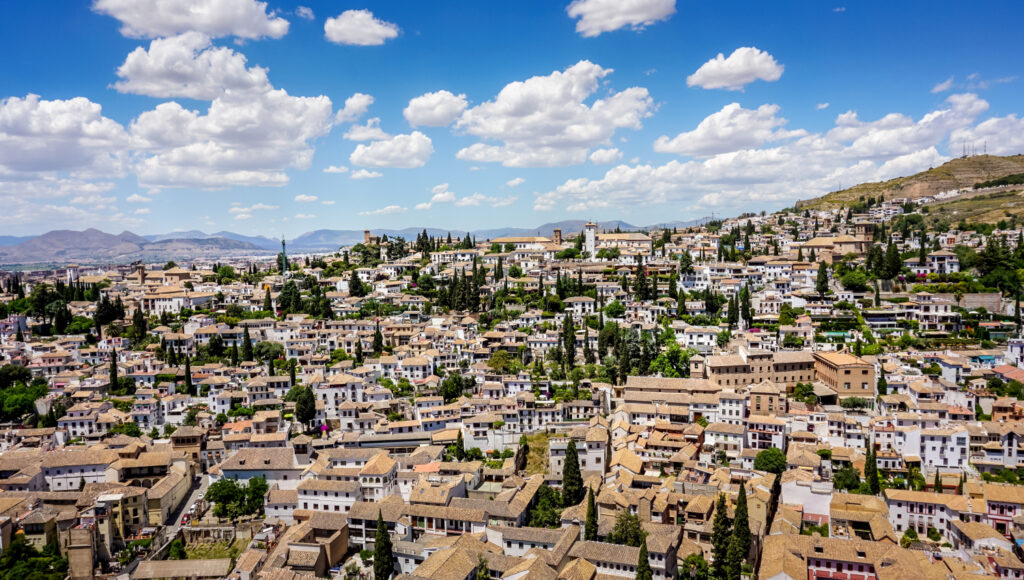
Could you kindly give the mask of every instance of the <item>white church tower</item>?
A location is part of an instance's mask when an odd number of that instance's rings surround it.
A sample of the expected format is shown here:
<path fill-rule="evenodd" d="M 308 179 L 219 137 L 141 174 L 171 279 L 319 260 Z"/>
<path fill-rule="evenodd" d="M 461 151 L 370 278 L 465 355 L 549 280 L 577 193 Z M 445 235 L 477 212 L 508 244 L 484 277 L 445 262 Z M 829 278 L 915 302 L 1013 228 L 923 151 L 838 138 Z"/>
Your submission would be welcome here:
<path fill-rule="evenodd" d="M 596 237 L 597 225 L 591 221 L 584 225 L 584 249 L 588 254 L 591 259 L 594 259 L 596 255 Z"/>

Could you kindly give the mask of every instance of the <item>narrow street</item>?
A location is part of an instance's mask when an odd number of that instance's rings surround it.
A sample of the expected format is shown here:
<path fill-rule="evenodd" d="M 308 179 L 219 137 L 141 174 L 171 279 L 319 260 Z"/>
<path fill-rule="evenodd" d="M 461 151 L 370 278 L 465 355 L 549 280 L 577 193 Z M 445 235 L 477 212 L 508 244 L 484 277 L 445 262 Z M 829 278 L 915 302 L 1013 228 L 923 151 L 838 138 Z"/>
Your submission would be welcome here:
<path fill-rule="evenodd" d="M 188 513 L 189 508 L 198 500 L 198 496 L 206 493 L 208 486 L 208 481 L 205 474 L 200 474 L 200 484 L 193 487 L 190 494 L 175 513 L 171 522 L 166 527 L 165 538 L 173 538 L 181 527 L 181 518 Z"/>

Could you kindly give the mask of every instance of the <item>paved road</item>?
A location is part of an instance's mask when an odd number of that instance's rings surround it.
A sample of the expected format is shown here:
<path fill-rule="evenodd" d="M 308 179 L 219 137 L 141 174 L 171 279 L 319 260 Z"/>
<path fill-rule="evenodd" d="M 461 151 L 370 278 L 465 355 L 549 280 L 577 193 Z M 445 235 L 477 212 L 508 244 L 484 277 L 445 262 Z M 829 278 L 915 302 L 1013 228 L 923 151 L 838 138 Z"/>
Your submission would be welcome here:
<path fill-rule="evenodd" d="M 173 538 L 177 533 L 181 525 L 181 519 L 184 514 L 188 513 L 189 508 L 198 501 L 198 495 L 201 493 L 205 495 L 208 487 L 208 480 L 205 474 L 200 474 L 200 484 L 193 487 L 189 496 L 181 505 L 179 509 L 175 512 L 172 520 L 166 531 L 165 538 Z"/>

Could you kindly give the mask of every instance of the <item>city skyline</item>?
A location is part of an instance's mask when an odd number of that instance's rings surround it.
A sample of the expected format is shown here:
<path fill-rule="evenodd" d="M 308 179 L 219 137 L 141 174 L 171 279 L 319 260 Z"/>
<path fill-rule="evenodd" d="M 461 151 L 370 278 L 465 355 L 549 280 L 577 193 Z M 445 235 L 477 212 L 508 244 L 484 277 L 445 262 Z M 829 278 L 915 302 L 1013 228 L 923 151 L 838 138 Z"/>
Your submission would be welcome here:
<path fill-rule="evenodd" d="M 950 2 L 888 6 L 817 2 L 788 3 L 769 13 L 753 3 L 701 6 L 667 0 L 524 2 L 507 5 L 450 4 L 215 1 L 191 15 L 182 10 L 192 4 L 98 0 L 80 4 L 32 3 L 9 10 L 0 71 L 0 199 L 12 219 L 5 233 L 24 236 L 59 228 L 156 233 L 194 229 L 292 237 L 310 230 L 423 227 L 470 229 L 533 225 L 567 219 L 619 220 L 645 224 L 780 208 L 840 187 L 915 173 L 959 156 L 966 145 L 998 155 L 1024 152 L 1024 133 L 1012 29 L 1022 10 L 1012 4 L 986 3 L 985 10 Z M 986 34 L 961 41 L 961 30 L 986 30 Z"/>

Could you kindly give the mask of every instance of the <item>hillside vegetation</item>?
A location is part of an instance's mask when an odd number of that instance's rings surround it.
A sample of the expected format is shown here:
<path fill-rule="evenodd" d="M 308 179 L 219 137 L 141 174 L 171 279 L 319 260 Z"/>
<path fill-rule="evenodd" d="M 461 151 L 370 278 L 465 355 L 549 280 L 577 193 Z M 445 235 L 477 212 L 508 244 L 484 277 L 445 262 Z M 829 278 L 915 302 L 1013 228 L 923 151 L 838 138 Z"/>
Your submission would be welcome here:
<path fill-rule="evenodd" d="M 1019 190 L 999 191 L 982 195 L 926 205 L 927 211 L 924 216 L 930 227 L 941 231 L 947 227 L 957 227 L 960 223 L 973 224 L 996 224 L 1002 221 L 1008 224 L 1024 223 L 1024 194 Z"/>
<path fill-rule="evenodd" d="M 942 165 L 911 176 L 901 177 L 887 181 L 860 184 L 850 188 L 830 193 L 818 198 L 797 202 L 796 207 L 800 209 L 828 209 L 852 205 L 865 196 L 888 198 L 899 197 L 914 199 L 956 189 L 973 188 L 975 184 L 999 179 L 1024 172 L 1024 155 L 1007 156 L 979 155 L 970 157 L 954 159 Z"/>

